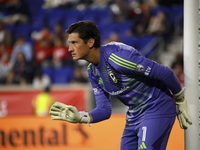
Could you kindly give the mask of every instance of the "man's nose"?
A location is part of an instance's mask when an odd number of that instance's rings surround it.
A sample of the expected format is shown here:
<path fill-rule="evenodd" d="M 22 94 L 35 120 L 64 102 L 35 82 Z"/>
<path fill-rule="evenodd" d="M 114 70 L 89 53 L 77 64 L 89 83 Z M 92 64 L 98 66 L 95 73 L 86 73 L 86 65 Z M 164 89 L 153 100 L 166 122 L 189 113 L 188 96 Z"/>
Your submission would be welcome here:
<path fill-rule="evenodd" d="M 73 51 L 73 48 L 71 44 L 69 44 L 68 52 L 69 50 L 69 52 Z"/>

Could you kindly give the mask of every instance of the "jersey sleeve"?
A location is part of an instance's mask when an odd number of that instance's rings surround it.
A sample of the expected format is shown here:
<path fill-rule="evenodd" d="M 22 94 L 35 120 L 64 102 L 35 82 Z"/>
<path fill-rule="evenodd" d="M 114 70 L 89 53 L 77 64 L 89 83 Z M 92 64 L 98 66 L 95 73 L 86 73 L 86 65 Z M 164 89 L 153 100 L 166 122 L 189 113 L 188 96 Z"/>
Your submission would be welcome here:
<path fill-rule="evenodd" d="M 111 99 L 109 94 L 103 91 L 101 87 L 98 84 L 98 80 L 94 77 L 96 76 L 93 76 L 92 70 L 89 66 L 88 68 L 88 73 L 90 82 L 92 86 L 96 102 L 96 108 L 89 112 L 92 116 L 93 117 L 93 121 L 90 123 L 94 123 L 102 121 L 110 118 L 112 111 Z"/>
<path fill-rule="evenodd" d="M 132 74 L 136 75 L 140 75 L 150 79 L 150 80 L 153 79 L 161 81 L 166 86 L 171 90 L 173 94 L 174 94 L 178 93 L 181 89 L 182 88 L 180 83 L 178 79 L 172 70 L 169 68 L 160 64 L 145 57 L 143 55 L 133 48 L 128 47 L 128 49 L 125 48 L 127 47 L 123 47 L 123 50 L 122 48 L 110 54 L 108 59 L 109 62 L 115 69 L 123 74 L 127 74 L 128 75 Z"/>

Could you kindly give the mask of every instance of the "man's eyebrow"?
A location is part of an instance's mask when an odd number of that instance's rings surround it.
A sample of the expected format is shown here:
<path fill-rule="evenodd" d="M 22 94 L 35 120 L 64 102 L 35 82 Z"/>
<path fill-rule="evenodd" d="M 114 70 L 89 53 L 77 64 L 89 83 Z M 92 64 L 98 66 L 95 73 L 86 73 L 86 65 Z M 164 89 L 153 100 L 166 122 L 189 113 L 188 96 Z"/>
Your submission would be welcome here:
<path fill-rule="evenodd" d="M 71 41 L 67 41 L 70 43 L 74 43 L 78 42 L 73 40 Z"/>

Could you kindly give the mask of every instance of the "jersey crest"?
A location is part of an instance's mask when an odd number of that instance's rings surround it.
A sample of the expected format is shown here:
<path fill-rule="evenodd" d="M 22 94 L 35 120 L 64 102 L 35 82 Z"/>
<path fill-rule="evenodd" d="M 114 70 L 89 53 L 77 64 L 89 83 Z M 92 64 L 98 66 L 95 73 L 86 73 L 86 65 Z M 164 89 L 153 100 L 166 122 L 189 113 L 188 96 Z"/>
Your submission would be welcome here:
<path fill-rule="evenodd" d="M 113 72 L 109 71 L 111 72 L 108 72 L 108 74 L 114 83 L 117 83 L 118 81 L 116 77 Z"/>
<path fill-rule="evenodd" d="M 111 68 L 109 64 L 107 62 L 106 67 L 108 75 L 113 82 L 116 83 L 118 82 L 116 75 L 114 73 Z"/>

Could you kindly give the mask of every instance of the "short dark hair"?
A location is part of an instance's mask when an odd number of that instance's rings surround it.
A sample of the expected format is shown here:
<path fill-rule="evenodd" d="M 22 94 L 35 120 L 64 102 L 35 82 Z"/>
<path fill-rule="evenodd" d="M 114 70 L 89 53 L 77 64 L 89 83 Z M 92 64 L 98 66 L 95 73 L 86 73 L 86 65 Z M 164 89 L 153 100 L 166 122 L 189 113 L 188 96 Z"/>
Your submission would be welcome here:
<path fill-rule="evenodd" d="M 75 23 L 74 23 L 70 25 L 66 31 L 68 34 L 75 33 L 79 33 L 79 38 L 83 39 L 83 40 L 86 44 L 87 42 L 90 38 L 93 38 L 95 41 L 94 45 L 92 46 L 96 48 L 100 47 L 100 33 L 97 26 L 94 22 L 90 21 L 80 21 Z"/>

